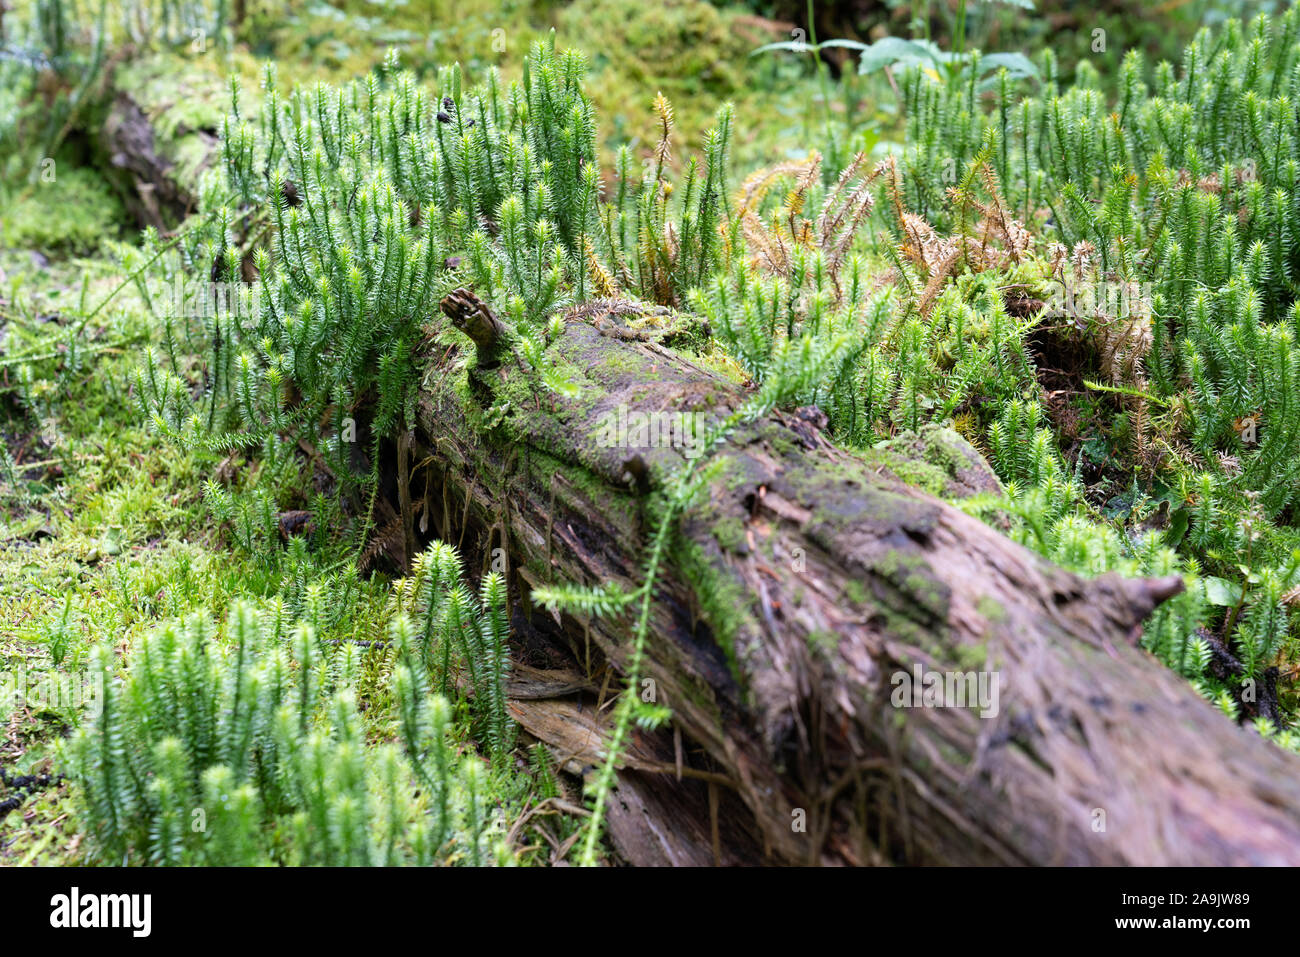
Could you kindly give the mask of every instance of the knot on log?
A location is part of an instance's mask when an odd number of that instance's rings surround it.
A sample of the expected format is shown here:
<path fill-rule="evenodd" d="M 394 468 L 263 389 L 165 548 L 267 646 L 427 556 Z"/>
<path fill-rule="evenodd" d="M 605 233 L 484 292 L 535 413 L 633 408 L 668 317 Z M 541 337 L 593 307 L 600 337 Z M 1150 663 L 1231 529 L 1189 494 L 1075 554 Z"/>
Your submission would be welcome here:
<path fill-rule="evenodd" d="M 1126 587 L 1131 605 L 1131 612 L 1137 619 L 1138 624 L 1152 613 L 1159 605 L 1185 591 L 1185 583 L 1180 575 L 1170 575 L 1158 578 L 1149 578 L 1127 579 Z"/>
<path fill-rule="evenodd" d="M 475 343 L 480 367 L 486 367 L 496 364 L 499 351 L 505 341 L 507 328 L 492 312 L 486 304 L 468 289 L 460 288 L 451 292 L 443 298 L 440 304 L 441 311 L 447 316 L 455 327 L 466 335 Z"/>
<path fill-rule="evenodd" d="M 1140 578 L 1128 579 L 1114 573 L 1106 573 L 1092 580 L 1086 601 L 1094 605 L 1100 603 L 1108 617 L 1127 633 L 1130 640 L 1135 644 L 1140 640 L 1142 623 L 1157 607 L 1185 590 L 1185 584 L 1181 576 L 1173 575 L 1156 578 Z"/>

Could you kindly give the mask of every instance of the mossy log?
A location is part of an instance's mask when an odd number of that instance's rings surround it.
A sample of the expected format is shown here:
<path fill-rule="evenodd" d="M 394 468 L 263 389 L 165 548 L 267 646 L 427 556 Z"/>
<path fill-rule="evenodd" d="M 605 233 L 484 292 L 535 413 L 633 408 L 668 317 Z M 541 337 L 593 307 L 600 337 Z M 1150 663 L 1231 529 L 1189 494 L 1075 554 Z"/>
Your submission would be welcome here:
<path fill-rule="evenodd" d="M 103 171 L 116 186 L 135 223 L 165 230 L 181 222 L 195 208 L 198 185 L 202 172 L 219 159 L 218 132 L 224 111 L 222 90 L 209 75 L 187 61 L 168 56 L 146 56 L 128 63 L 113 63 L 114 75 L 110 91 L 92 118 L 92 140 L 103 161 Z"/>
<path fill-rule="evenodd" d="M 673 710 L 673 731 L 638 735 L 623 771 L 612 824 L 616 845 L 643 861 L 700 860 L 668 837 L 652 850 L 637 847 L 636 811 L 645 834 L 677 832 L 684 846 L 708 833 L 714 860 L 791 863 L 1090 864 L 1300 864 L 1300 761 L 1230 722 L 1138 645 L 1143 619 L 1183 586 L 1180 580 L 1083 579 L 1047 562 L 901 476 L 952 496 L 996 483 L 976 452 L 951 433 L 906 438 L 865 456 L 837 449 L 822 436 L 817 409 L 771 415 L 738 431 L 710 458 L 708 495 L 682 516 L 655 597 L 643 692 Z M 520 665 L 568 669 L 554 694 L 514 695 L 516 717 L 576 771 L 599 763 L 610 697 L 619 691 L 632 628 L 624 617 L 554 615 L 530 606 L 529 592 L 541 583 L 640 586 L 654 494 L 689 459 L 689 440 L 609 441 L 606 429 L 622 413 L 689 412 L 712 421 L 739 408 L 747 390 L 686 360 L 627 322 L 627 304 L 599 303 L 570 315 L 547 351 L 551 362 L 581 387 L 574 399 L 550 393 L 509 347 L 510 330 L 463 289 L 444 300 L 444 311 L 477 345 L 443 328 L 430 334 L 415 433 L 400 443 L 412 455 L 405 522 L 412 539 L 440 536 L 487 562 L 504 560 L 517 614 Z M 998 674 L 997 708 L 894 706 L 896 675 L 924 672 Z"/>

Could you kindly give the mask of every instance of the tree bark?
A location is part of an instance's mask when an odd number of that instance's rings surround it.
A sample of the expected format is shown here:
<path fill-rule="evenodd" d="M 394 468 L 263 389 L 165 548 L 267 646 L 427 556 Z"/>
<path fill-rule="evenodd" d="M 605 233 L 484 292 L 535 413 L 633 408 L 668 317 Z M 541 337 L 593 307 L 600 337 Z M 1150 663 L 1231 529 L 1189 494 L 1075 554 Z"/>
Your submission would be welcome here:
<path fill-rule="evenodd" d="M 866 455 L 838 450 L 822 436 L 818 411 L 773 414 L 736 432 L 709 461 L 707 494 L 679 520 L 667 567 L 657 582 L 642 691 L 673 710 L 673 730 L 637 734 L 619 779 L 624 804 L 611 812 L 614 841 L 635 862 L 701 862 L 700 835 L 709 834 L 709 857 L 722 862 L 1014 864 L 1300 864 L 1300 761 L 1226 719 L 1137 644 L 1143 618 L 1182 587 L 1181 580 L 1084 579 L 1058 568 L 901 477 L 916 478 L 952 497 L 996 484 L 979 455 L 950 433 L 932 432 Z M 629 319 L 631 304 L 597 303 L 568 316 L 547 357 L 581 386 L 574 399 L 548 392 L 509 346 L 510 330 L 464 290 L 442 303 L 453 323 L 473 334 L 475 346 L 434 322 L 425 348 L 427 372 L 418 405 L 411 497 L 422 539 L 440 536 L 487 562 L 505 560 L 517 615 L 520 660 L 567 676 L 553 695 L 511 696 L 515 716 L 575 771 L 589 771 L 601 760 L 612 696 L 620 691 L 632 628 L 624 617 L 554 615 L 530 606 L 529 592 L 539 584 L 640 585 L 655 496 L 691 453 L 688 433 L 636 436 L 635 413 L 686 411 L 713 422 L 744 403 L 746 391 L 669 350 Z M 997 707 L 895 707 L 896 684 L 918 666 L 928 673 L 997 673 Z M 604 440 L 622 410 L 632 418 L 622 446 Z M 626 837 L 674 829 L 649 852 Z"/>

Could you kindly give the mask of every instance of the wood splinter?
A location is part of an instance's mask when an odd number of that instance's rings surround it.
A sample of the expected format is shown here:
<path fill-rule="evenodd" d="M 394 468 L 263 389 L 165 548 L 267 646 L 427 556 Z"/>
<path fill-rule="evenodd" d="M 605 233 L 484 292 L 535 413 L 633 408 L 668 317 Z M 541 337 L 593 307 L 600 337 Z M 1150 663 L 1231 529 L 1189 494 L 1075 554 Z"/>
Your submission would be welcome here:
<path fill-rule="evenodd" d="M 480 368 L 490 367 L 499 361 L 499 353 L 506 340 L 507 328 L 480 299 L 467 289 L 460 288 L 451 292 L 442 299 L 440 305 L 441 310 L 458 330 L 465 334 L 475 343 Z"/>

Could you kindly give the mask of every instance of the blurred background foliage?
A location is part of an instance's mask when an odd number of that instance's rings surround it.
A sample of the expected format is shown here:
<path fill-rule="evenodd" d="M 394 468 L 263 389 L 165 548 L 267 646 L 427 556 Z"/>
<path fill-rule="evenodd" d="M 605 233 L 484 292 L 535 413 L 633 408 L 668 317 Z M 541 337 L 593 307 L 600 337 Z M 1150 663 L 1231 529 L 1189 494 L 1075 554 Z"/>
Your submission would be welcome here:
<path fill-rule="evenodd" d="M 582 49 L 594 67 L 589 91 L 602 122 L 603 163 L 610 173 L 615 150 L 625 144 L 648 153 L 654 144 L 653 98 L 661 90 L 675 107 L 679 157 L 697 150 L 720 104 L 732 100 L 742 118 L 732 152 L 737 170 L 807 155 L 808 144 L 824 139 L 826 121 L 834 122 L 844 155 L 863 148 L 881 153 L 902 139 L 893 78 L 882 71 L 860 76 L 859 46 L 892 37 L 932 41 L 940 50 L 1053 51 L 1065 85 L 1084 60 L 1112 85 L 1125 52 L 1138 47 L 1149 62 L 1174 61 L 1199 27 L 1278 9 L 1276 0 L 1105 0 L 1099 3 L 1052 0 L 751 0 L 746 2 L 599 0 L 287 0 L 0 0 L 0 139 L 0 164 L 5 164 L 0 246 L 39 246 L 45 254 L 88 250 L 86 234 L 113 235 L 110 196 L 91 196 L 95 183 L 70 183 L 90 217 L 50 227 L 71 232 L 64 238 L 29 223 L 31 212 L 11 186 L 33 172 L 14 168 L 33 152 L 84 166 L 84 149 L 60 136 L 60 126 L 77 126 L 65 112 L 93 100 L 95 78 L 149 48 L 188 58 L 197 70 L 238 73 L 255 89 L 259 63 L 274 57 L 286 86 L 296 81 L 345 81 L 380 68 L 389 48 L 418 76 L 432 79 L 440 63 L 459 62 L 469 83 L 480 82 L 494 66 L 506 82 L 518 77 L 528 46 L 554 29 L 559 46 Z M 36 97 L 19 97 L 32 67 L 36 66 Z M 818 60 L 797 46 L 812 39 L 822 43 Z"/>

